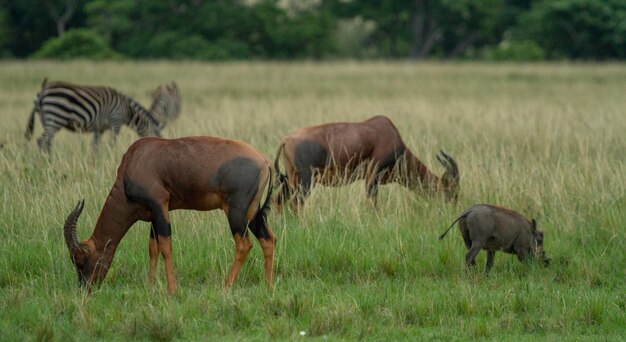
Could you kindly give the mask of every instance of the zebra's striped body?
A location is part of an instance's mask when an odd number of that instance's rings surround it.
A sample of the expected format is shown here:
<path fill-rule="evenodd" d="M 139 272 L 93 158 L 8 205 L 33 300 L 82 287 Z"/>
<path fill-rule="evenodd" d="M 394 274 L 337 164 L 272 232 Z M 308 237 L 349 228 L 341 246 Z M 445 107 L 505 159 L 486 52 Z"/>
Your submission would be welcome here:
<path fill-rule="evenodd" d="M 103 86 L 87 86 L 58 81 L 48 83 L 45 78 L 41 89 L 34 101 L 34 107 L 31 113 L 25 135 L 28 140 L 33 134 L 35 112 L 39 112 L 44 131 L 38 142 L 39 147 L 49 152 L 54 135 L 62 128 L 79 132 L 94 132 L 94 149 L 98 145 L 101 134 L 105 131 L 112 129 L 114 142 L 122 125 L 128 125 L 141 136 L 153 135 L 160 136 L 158 121 L 145 109 L 135 101 L 112 88 Z"/>
<path fill-rule="evenodd" d="M 160 123 L 160 128 L 164 128 L 168 123 L 174 121 L 179 115 L 181 108 L 181 97 L 176 82 L 173 81 L 169 84 L 160 84 L 153 93 L 153 100 L 150 111 Z"/>

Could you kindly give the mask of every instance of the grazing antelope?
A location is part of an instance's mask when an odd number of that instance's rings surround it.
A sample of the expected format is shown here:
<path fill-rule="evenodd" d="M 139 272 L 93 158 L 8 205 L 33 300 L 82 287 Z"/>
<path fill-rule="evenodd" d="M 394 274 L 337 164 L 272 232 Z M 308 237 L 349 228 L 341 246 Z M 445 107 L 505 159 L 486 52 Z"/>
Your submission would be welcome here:
<path fill-rule="evenodd" d="M 159 124 L 152 114 L 134 100 L 112 88 L 103 86 L 92 86 L 80 85 L 59 81 L 48 82 L 44 78 L 41 88 L 34 101 L 34 107 L 29 117 L 25 136 L 29 141 L 34 131 L 35 112 L 39 112 L 44 131 L 37 141 L 39 147 L 47 152 L 50 152 L 51 144 L 55 134 L 63 127 L 71 131 L 86 132 L 94 132 L 93 147 L 96 151 L 103 132 L 111 128 L 114 142 L 123 124 L 127 125 L 134 129 L 141 138 L 150 135 L 160 136 Z"/>
<path fill-rule="evenodd" d="M 279 192 L 276 201 L 278 208 L 294 194 L 291 204 L 297 212 L 302 206 L 315 181 L 325 185 L 338 186 L 360 179 L 365 179 L 368 198 L 376 204 L 378 185 L 395 181 L 413 190 L 421 190 L 429 193 L 442 192 L 447 199 L 457 200 L 460 177 L 456 161 L 451 157 L 442 151 L 436 158 L 447 170 L 441 178 L 430 172 L 424 164 L 412 154 L 403 141 L 397 129 L 390 119 L 384 116 L 375 116 L 362 122 L 341 122 L 303 128 L 284 137 L 278 149 L 275 161 L 275 168 L 278 173 Z M 278 172 L 281 153 L 282 153 L 286 174 Z"/>
<path fill-rule="evenodd" d="M 153 101 L 149 110 L 149 112 L 153 114 L 160 124 L 161 129 L 165 127 L 170 122 L 174 121 L 179 116 L 181 108 L 181 99 L 180 92 L 175 81 L 170 82 L 172 83 L 159 85 L 152 94 Z"/>
<path fill-rule="evenodd" d="M 234 262 L 225 282 L 226 287 L 231 287 L 252 246 L 247 229 L 251 231 L 259 241 L 264 254 L 266 282 L 272 284 L 274 248 L 276 239 L 266 221 L 271 195 L 272 167 L 269 159 L 243 142 L 209 137 L 186 137 L 172 140 L 149 137 L 138 140 L 132 144 L 122 159 L 114 184 L 105 202 L 90 238 L 80 243 L 77 238 L 76 224 L 85 203 L 81 200 L 67 218 L 64 228 L 64 236 L 72 260 L 76 268 L 80 285 L 99 284 L 105 277 L 119 243 L 130 227 L 139 220 L 152 223 L 149 244 L 149 281 L 154 281 L 159 253 L 163 255 L 169 293 L 175 293 L 176 285 L 172 260 L 171 227 L 169 217 L 169 210 L 186 209 L 205 211 L 221 209 L 225 212 L 235 243 L 235 255 Z M 267 194 L 263 203 L 262 198 L 267 186 Z"/>
<path fill-rule="evenodd" d="M 487 250 L 487 255 L 485 272 L 489 272 L 493 265 L 495 252 L 500 250 L 510 254 L 516 254 L 519 260 L 523 262 L 529 257 L 538 256 L 546 267 L 550 261 L 543 248 L 543 241 L 544 235 L 542 231 L 537 230 L 535 219 L 529 220 L 517 212 L 510 209 L 484 204 L 479 204 L 466 209 L 438 239 L 443 239 L 452 227 L 458 222 L 467 251 L 466 256 L 466 268 L 475 267 L 475 259 L 481 249 Z"/>

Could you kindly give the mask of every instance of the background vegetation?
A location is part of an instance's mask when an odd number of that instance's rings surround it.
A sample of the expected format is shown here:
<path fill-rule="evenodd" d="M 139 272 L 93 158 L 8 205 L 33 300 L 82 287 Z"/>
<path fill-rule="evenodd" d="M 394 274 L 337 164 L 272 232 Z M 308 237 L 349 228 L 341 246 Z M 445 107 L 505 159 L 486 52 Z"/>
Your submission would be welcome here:
<path fill-rule="evenodd" d="M 114 340 L 295 339 L 304 336 L 335 339 L 521 339 L 622 340 L 626 318 L 625 236 L 626 216 L 625 118 L 626 67 L 622 65 L 541 64 L 319 63 L 265 63 L 3 62 L 0 68 L 0 146 L 0 231 L 4 240 L 0 255 L 0 340 Z M 442 172 L 433 155 L 442 147 L 457 159 L 463 179 L 459 205 L 422 197 L 396 185 L 382 186 L 379 211 L 368 204 L 362 181 L 343 188 L 315 188 L 301 217 L 272 213 L 269 220 L 278 236 L 276 286 L 272 291 L 264 286 L 261 251 L 256 244 L 232 291 L 225 291 L 222 285 L 235 248 L 222 212 L 173 211 L 174 259 L 180 292 L 168 297 L 161 263 L 156 285 L 147 285 L 148 224 L 136 223 L 122 242 L 104 284 L 89 297 L 76 288 L 76 276 L 62 238 L 63 221 L 78 199 L 86 198 L 86 207 L 78 227 L 79 238 L 88 238 L 114 178 L 121 156 L 137 135 L 125 128 L 116 146 L 102 149 L 96 157 L 91 152 L 91 134 L 58 133 L 51 160 L 40 154 L 34 142 L 23 139 L 27 116 L 43 76 L 82 83 L 111 85 L 148 105 L 150 92 L 157 84 L 176 79 L 181 89 L 184 107 L 180 118 L 164 132 L 166 136 L 209 135 L 243 139 L 271 157 L 282 135 L 299 127 L 337 120 L 361 120 L 380 113 L 393 118 L 410 149 L 438 174 Z M 499 203 L 538 219 L 552 263 L 549 268 L 521 264 L 511 256 L 498 253 L 491 275 L 465 273 L 463 241 L 456 230 L 442 243 L 436 239 L 462 209 L 478 202 Z M 42 133 L 39 121 L 35 133 Z"/>
<path fill-rule="evenodd" d="M 222 0 L 218 1 L 186 0 L 139 1 L 127 0 L 0 0 L 0 56 L 16 58 L 34 57 L 62 59 L 80 57 L 101 59 L 116 56 L 137 59 L 241 60 L 246 59 L 400 59 L 454 59 L 533 60 L 552 59 L 613 60 L 626 58 L 626 2 L 622 0 L 318 0 Z M 50 46 L 70 46 L 87 45 L 89 49 L 54 49 Z"/>

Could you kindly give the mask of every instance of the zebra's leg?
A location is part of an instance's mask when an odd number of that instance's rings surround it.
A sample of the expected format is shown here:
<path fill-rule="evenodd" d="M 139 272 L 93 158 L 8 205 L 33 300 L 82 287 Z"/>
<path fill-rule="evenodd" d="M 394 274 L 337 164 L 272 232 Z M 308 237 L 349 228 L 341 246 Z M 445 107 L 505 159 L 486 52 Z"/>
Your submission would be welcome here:
<path fill-rule="evenodd" d="M 119 134 L 121 127 L 121 125 L 119 124 L 113 124 L 111 127 L 112 131 L 112 135 L 111 146 L 114 146 L 116 143 L 117 137 Z"/>
<path fill-rule="evenodd" d="M 51 144 L 54 136 L 58 131 L 60 128 L 59 126 L 46 124 L 44 126 L 44 131 L 41 136 L 37 141 L 38 147 L 47 153 L 50 153 L 51 149 Z"/>
<path fill-rule="evenodd" d="M 95 130 L 93 140 L 92 147 L 95 154 L 98 150 L 98 146 L 101 138 L 102 132 L 102 131 Z"/>

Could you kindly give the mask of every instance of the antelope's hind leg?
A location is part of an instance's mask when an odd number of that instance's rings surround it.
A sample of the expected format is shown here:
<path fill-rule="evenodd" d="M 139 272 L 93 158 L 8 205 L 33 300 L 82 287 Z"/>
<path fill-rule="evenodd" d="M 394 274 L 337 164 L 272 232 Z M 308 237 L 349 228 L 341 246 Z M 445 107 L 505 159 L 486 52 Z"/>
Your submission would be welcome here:
<path fill-rule="evenodd" d="M 231 288 L 235 280 L 252 247 L 252 243 L 246 230 L 246 226 L 247 224 L 245 216 L 245 209 L 241 209 L 236 207 L 227 207 L 225 210 L 234 240 L 235 244 L 235 254 L 233 264 L 225 281 L 225 288 Z"/>
<path fill-rule="evenodd" d="M 259 217 L 251 222 L 250 229 L 258 240 L 264 255 L 264 266 L 266 278 L 266 283 L 270 288 L 273 284 L 274 262 L 274 253 L 276 241 L 276 237 L 269 226 L 265 217 Z"/>
<path fill-rule="evenodd" d="M 313 171 L 309 168 L 305 168 L 301 170 L 298 170 L 295 174 L 294 181 L 295 195 L 292 201 L 292 206 L 294 213 L 299 214 L 303 209 L 305 200 L 307 199 L 310 193 L 311 189 L 313 185 Z"/>

